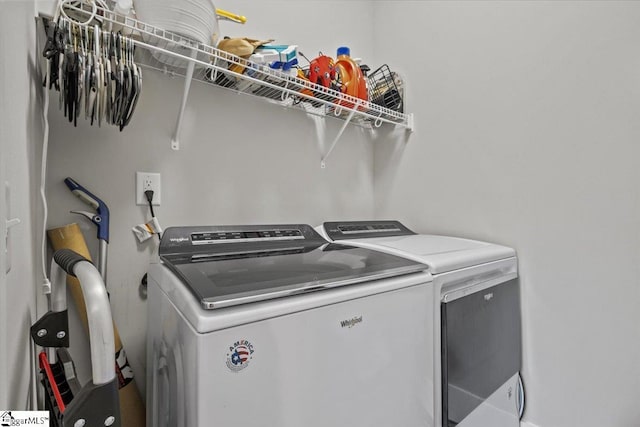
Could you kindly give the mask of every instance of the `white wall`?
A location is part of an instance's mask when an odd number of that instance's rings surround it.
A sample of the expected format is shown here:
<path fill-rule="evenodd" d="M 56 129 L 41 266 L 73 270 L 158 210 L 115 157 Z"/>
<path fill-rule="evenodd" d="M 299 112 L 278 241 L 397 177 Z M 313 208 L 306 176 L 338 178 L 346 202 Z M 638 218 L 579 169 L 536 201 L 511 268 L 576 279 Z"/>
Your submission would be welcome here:
<path fill-rule="evenodd" d="M 89 127 L 84 121 L 76 128 L 68 124 L 54 102 L 50 108 L 51 131 L 48 188 L 51 228 L 72 222 L 80 222 L 95 259 L 95 229 L 86 220 L 68 213 L 74 209 L 87 210 L 64 186 L 63 179 L 70 175 L 105 201 L 111 209 L 111 238 L 109 248 L 108 283 L 114 316 L 140 388 L 144 389 L 146 313 L 146 302 L 139 297 L 138 285 L 150 261 L 154 260 L 157 239 L 138 245 L 130 228 L 149 219 L 148 208 L 135 205 L 135 171 L 158 172 L 162 173 L 162 205 L 155 209 L 162 226 L 209 224 L 275 223 L 298 222 L 316 224 L 328 217 L 373 217 L 373 146 L 362 129 L 350 127 L 328 160 L 326 169 L 320 169 L 320 153 L 315 122 L 300 111 L 289 110 L 194 82 L 185 117 L 180 152 L 170 150 L 170 141 L 182 93 L 183 80 L 145 71 L 142 96 L 131 125 L 121 133 L 114 128 Z M 349 43 L 358 56 L 371 57 L 373 48 L 372 6 L 367 1 L 268 1 L 262 2 L 238 1 L 216 6 L 246 15 L 250 21 L 244 26 L 221 22 L 222 34 L 276 39 L 279 43 L 295 43 L 310 58 L 320 50 L 330 54 L 339 45 Z M 331 142 L 341 123 L 330 119 L 326 124 L 326 143 Z M 78 363 L 80 371 L 88 372 L 86 363 Z"/>
<path fill-rule="evenodd" d="M 0 64 L 0 96 L 2 103 L 0 122 L 1 135 L 0 146 L 0 259 L 0 319 L 0 408 L 22 410 L 30 407 L 30 388 L 33 370 L 30 346 L 29 327 L 36 318 L 36 289 L 42 282 L 40 263 L 36 257 L 38 232 L 36 227 L 37 211 L 35 189 L 39 180 L 39 171 L 36 167 L 36 159 L 40 154 L 42 135 L 42 111 L 36 67 L 36 52 L 34 13 L 34 1 L 0 1 L 0 50 L 2 57 Z M 7 210 L 10 217 L 20 219 L 21 223 L 11 229 L 11 271 L 5 277 L 4 248 L 5 215 Z M 5 201 L 5 179 L 10 185 L 9 207 Z"/>
<path fill-rule="evenodd" d="M 542 427 L 606 426 L 627 427 L 640 425 L 640 237 L 640 124 L 640 57 L 638 53 L 640 4 L 633 2 L 374 2 L 374 21 L 379 28 L 386 22 L 388 31 L 376 33 L 376 52 L 405 73 L 411 89 L 408 102 L 418 127 L 408 143 L 377 143 L 375 157 L 375 211 L 378 218 L 400 218 L 417 231 L 465 236 L 514 246 L 519 253 L 524 317 L 524 376 L 529 397 L 525 420 Z"/>

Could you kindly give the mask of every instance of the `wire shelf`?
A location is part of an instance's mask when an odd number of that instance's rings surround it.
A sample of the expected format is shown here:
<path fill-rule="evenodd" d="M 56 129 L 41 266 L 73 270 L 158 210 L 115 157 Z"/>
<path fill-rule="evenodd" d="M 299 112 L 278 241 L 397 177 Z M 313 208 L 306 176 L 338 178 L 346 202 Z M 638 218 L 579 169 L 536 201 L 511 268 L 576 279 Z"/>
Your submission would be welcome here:
<path fill-rule="evenodd" d="M 412 130 L 412 115 L 395 111 L 377 104 L 347 95 L 311 82 L 305 79 L 272 69 L 265 65 L 255 63 L 208 45 L 129 17 L 122 16 L 102 7 L 96 6 L 96 17 L 106 29 L 119 28 L 132 33 L 137 47 L 136 58 L 138 65 L 170 74 L 190 78 L 192 70 L 193 79 L 207 84 L 270 101 L 284 107 L 300 109 L 309 114 L 341 119 L 364 127 L 379 127 L 383 122 Z M 72 4 L 66 4 L 65 7 L 79 14 L 89 15 L 93 12 Z"/>

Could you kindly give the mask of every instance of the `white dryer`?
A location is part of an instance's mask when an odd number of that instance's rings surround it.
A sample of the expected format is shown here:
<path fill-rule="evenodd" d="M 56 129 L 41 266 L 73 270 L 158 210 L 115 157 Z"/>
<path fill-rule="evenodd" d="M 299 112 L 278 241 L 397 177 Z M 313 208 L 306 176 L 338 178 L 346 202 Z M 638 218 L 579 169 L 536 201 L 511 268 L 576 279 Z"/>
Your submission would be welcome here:
<path fill-rule="evenodd" d="M 434 338 L 436 353 L 433 366 L 435 382 L 435 427 L 518 427 L 524 408 L 524 391 L 520 375 L 521 363 L 521 319 L 516 252 L 511 248 L 483 242 L 444 236 L 416 234 L 398 221 L 350 221 L 346 222 L 326 222 L 316 229 L 328 240 L 361 247 L 383 251 L 427 264 L 434 280 L 435 304 L 432 333 Z"/>
<path fill-rule="evenodd" d="M 433 338 L 430 332 L 434 306 L 432 279 L 424 264 L 377 251 L 328 242 L 307 225 L 272 225 L 264 226 L 230 226 L 176 227 L 165 230 L 160 247 L 160 263 L 152 265 L 149 274 L 148 304 L 147 417 L 149 426 L 188 427 L 232 426 L 253 427 L 346 427 L 433 426 Z"/>

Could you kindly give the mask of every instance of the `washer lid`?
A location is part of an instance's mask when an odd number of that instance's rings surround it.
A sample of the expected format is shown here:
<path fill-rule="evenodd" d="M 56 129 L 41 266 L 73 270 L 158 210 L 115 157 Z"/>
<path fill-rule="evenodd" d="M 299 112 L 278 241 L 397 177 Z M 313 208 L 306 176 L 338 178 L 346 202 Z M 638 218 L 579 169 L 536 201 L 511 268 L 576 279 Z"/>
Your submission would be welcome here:
<path fill-rule="evenodd" d="M 356 244 L 361 247 L 376 249 L 401 256 L 405 256 L 428 265 L 431 274 L 438 274 L 512 257 L 515 257 L 515 251 L 511 248 L 484 242 L 459 238 L 435 235 L 416 234 L 397 221 L 354 221 L 341 223 L 335 222 L 325 223 L 323 226 L 326 233 L 332 240 L 340 240 L 341 243 Z"/>
<path fill-rule="evenodd" d="M 422 263 L 368 249 L 327 242 L 308 225 L 280 225 L 270 226 L 180 227 L 167 229 L 163 237 L 160 250 L 161 259 L 182 281 L 198 299 L 205 309 L 213 309 L 358 283 L 426 270 L 427 266 Z"/>

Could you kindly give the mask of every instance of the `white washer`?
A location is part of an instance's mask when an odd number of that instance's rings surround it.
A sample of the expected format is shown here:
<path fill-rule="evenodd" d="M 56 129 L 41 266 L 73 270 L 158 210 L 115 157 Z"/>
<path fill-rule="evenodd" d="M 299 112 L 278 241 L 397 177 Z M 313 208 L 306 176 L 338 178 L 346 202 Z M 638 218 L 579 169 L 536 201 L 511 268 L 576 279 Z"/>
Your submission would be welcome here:
<path fill-rule="evenodd" d="M 327 242 L 308 225 L 259 226 L 178 227 L 165 230 L 160 249 L 161 263 L 152 265 L 149 274 L 148 305 L 148 352 L 147 417 L 149 426 L 192 427 L 218 426 L 266 427 L 346 427 L 433 426 L 433 338 L 430 332 L 434 308 L 432 278 L 422 263 L 376 251 Z"/>
<path fill-rule="evenodd" d="M 518 427 L 524 407 L 524 392 L 520 375 L 521 363 L 521 319 L 516 255 L 514 249 L 489 243 L 451 237 L 416 234 L 397 221 L 351 221 L 347 222 L 326 222 L 316 229 L 328 240 L 383 251 L 427 264 L 433 277 L 436 306 L 434 310 L 433 331 L 436 352 L 433 368 L 436 381 L 434 390 L 435 427 Z"/>

